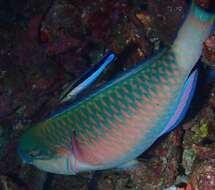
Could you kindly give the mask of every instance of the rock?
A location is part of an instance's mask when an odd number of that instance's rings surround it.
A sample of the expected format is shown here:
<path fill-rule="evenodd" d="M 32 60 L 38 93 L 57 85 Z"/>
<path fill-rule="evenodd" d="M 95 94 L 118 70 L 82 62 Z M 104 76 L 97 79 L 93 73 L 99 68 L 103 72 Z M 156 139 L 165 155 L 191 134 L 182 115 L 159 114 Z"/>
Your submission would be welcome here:
<path fill-rule="evenodd" d="M 194 168 L 192 172 L 191 179 L 191 184 L 194 190 L 214 190 L 215 188 L 215 160 L 213 159 L 209 159 L 211 160 L 198 161 L 194 166 Z"/>

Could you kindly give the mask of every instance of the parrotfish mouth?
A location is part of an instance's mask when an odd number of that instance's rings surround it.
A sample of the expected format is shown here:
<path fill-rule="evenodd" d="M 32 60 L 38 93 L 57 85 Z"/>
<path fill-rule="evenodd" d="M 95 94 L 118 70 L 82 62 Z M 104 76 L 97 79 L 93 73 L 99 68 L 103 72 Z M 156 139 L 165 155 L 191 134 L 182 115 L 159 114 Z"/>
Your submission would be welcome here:
<path fill-rule="evenodd" d="M 19 156 L 24 164 L 32 164 L 32 158 L 31 160 L 23 150 L 22 152 L 22 148 L 21 150 L 19 146 L 17 149 L 17 152 Z"/>

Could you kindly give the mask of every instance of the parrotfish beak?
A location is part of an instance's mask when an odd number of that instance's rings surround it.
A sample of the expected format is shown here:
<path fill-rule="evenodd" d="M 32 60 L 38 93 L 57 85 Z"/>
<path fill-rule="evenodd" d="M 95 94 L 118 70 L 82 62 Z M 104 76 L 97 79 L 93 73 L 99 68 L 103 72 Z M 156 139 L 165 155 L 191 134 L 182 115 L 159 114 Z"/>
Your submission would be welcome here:
<path fill-rule="evenodd" d="M 19 155 L 21 159 L 24 164 L 32 164 L 32 159 L 28 158 L 30 157 L 28 156 L 27 155 L 20 147 L 19 145 L 17 149 L 18 155 Z"/>

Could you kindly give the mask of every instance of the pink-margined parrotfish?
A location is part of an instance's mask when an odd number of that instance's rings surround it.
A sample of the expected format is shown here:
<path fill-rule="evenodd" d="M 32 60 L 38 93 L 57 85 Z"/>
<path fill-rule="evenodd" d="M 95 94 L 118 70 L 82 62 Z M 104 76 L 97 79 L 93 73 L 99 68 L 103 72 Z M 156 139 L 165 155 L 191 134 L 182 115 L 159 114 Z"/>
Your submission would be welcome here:
<path fill-rule="evenodd" d="M 193 1 L 186 18 L 181 26 L 173 43 L 172 46 L 149 60 L 141 62 L 138 66 L 123 73 L 99 89 L 46 119 L 34 125 L 24 133 L 19 142 L 18 149 L 19 154 L 24 161 L 35 166 L 39 169 L 58 174 L 75 174 L 79 172 L 115 168 L 124 168 L 138 163 L 134 160 L 143 152 L 147 149 L 162 135 L 168 132 L 177 126 L 183 118 L 190 104 L 196 85 L 198 70 L 193 69 L 201 55 L 203 43 L 208 36 L 212 28 L 215 16 L 211 13 L 202 9 Z"/>

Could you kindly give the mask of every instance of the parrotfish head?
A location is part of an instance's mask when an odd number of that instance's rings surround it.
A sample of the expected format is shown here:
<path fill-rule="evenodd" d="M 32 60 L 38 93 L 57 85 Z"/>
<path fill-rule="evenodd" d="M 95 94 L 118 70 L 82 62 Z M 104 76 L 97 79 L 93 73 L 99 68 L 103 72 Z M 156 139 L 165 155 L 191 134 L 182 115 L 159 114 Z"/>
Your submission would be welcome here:
<path fill-rule="evenodd" d="M 40 136 L 41 133 L 38 127 L 34 126 L 26 131 L 20 139 L 17 150 L 19 155 L 24 163 L 33 165 L 34 166 L 41 170 L 52 173 L 59 174 L 65 174 L 67 175 L 76 174 L 77 172 L 84 171 L 94 170 L 94 166 L 92 166 L 88 164 L 78 160 L 75 156 L 72 150 L 67 148 L 60 145 L 56 145 L 56 143 L 50 144 L 50 141 L 46 140 L 41 134 Z"/>
<path fill-rule="evenodd" d="M 24 163 L 33 164 L 34 161 L 37 160 L 44 160 L 51 159 L 55 154 L 54 150 L 50 149 L 47 143 L 42 139 L 45 139 L 40 137 L 35 129 L 35 127 L 33 127 L 25 132 L 24 134 L 20 139 L 18 146 L 18 153 L 23 161 Z"/>
<path fill-rule="evenodd" d="M 68 154 L 60 154 L 56 151 L 57 149 L 56 147 L 52 146 L 45 141 L 44 137 L 40 136 L 36 126 L 34 128 L 28 129 L 20 139 L 18 146 L 18 153 L 24 163 L 33 165 L 38 168 L 45 171 L 53 173 L 62 174 L 67 174 L 68 172 L 68 166 L 67 168 L 68 162 Z M 70 159 L 72 159 L 72 157 L 70 154 Z M 71 171 L 71 173 L 69 174 L 75 173 Z"/>

